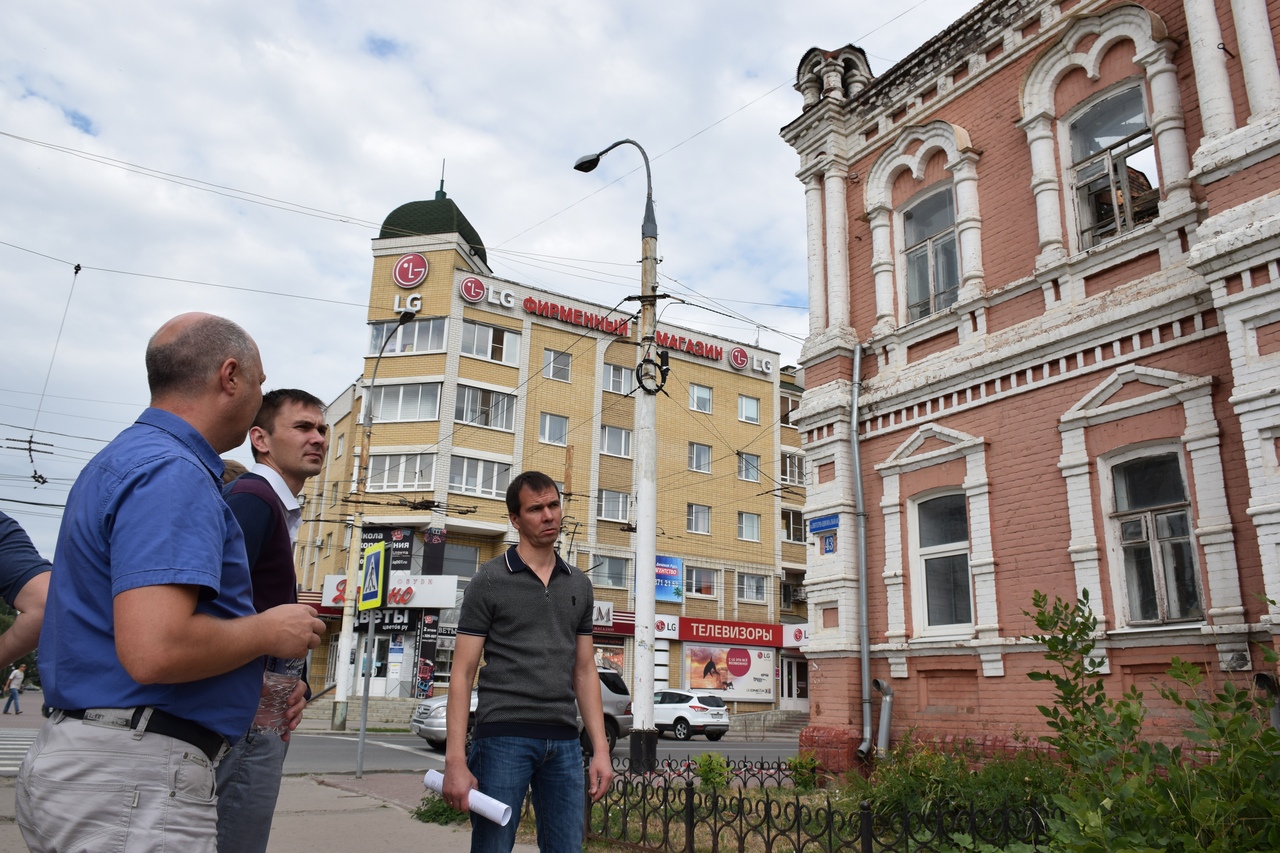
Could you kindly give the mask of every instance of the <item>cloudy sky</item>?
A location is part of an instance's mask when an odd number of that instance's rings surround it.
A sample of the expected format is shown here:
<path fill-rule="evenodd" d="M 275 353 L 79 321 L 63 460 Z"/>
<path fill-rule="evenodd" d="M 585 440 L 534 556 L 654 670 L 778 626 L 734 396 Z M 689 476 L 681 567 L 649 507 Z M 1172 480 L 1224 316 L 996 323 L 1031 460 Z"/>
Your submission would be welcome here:
<path fill-rule="evenodd" d="M 973 5 L 970 0 L 764 2 L 760 0 L 635 3 L 581 0 L 555 2 L 262 2 L 194 0 L 184 3 L 44 1 L 7 4 L 0 33 L 0 330 L 6 369 L 0 383 L 0 508 L 25 524 L 42 553 L 52 556 L 62 501 L 82 464 L 147 404 L 143 351 L 148 336 L 169 316 L 194 309 L 221 313 L 243 324 L 261 345 L 269 387 L 299 386 L 331 400 L 361 373 L 372 240 L 386 214 L 404 202 L 432 197 L 440 179 L 483 238 L 497 276 L 611 305 L 638 289 L 639 232 L 645 179 L 637 151 L 619 148 L 588 176 L 571 170 L 576 158 L 627 136 L 643 144 L 652 161 L 661 257 L 659 289 L 716 311 L 666 302 L 662 320 L 778 350 L 783 363 L 795 363 L 807 324 L 803 194 L 794 153 L 777 134 L 800 110 L 794 70 L 807 48 L 858 44 L 879 74 Z M 230 455 L 248 460 L 247 445 Z"/>

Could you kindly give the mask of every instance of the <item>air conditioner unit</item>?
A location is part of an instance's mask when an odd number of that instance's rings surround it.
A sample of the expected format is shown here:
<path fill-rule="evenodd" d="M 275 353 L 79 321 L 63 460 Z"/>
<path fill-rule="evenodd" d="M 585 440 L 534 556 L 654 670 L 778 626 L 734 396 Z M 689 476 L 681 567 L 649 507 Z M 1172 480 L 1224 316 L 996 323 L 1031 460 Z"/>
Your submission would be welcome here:
<path fill-rule="evenodd" d="M 793 589 L 792 596 L 792 600 L 798 602 L 803 602 L 807 601 L 807 591 L 801 586 L 797 586 Z"/>

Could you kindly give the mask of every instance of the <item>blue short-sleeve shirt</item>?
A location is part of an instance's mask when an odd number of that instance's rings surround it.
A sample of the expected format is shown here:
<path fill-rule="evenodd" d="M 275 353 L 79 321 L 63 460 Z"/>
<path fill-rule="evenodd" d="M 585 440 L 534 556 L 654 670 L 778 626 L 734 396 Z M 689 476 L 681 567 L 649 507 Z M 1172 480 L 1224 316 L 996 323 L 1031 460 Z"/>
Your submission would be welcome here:
<path fill-rule="evenodd" d="M 0 511 L 0 595 L 10 606 L 14 606 L 17 596 L 29 581 L 37 575 L 50 570 L 51 564 L 38 553 L 28 535 L 16 521 Z"/>
<path fill-rule="evenodd" d="M 40 645 L 40 668 L 48 705 L 55 708 L 129 707 L 150 705 L 198 723 L 234 741 L 248 729 L 260 696 L 261 662 L 256 660 L 220 676 L 179 684 L 140 685 L 129 676 L 116 655 L 113 599 L 117 594 L 140 587 L 173 584 L 199 587 L 197 611 L 222 619 L 254 614 L 251 585 L 242 532 L 221 494 L 222 460 L 205 439 L 183 419 L 159 409 L 148 409 L 86 466 L 70 492 L 59 535 Z"/>

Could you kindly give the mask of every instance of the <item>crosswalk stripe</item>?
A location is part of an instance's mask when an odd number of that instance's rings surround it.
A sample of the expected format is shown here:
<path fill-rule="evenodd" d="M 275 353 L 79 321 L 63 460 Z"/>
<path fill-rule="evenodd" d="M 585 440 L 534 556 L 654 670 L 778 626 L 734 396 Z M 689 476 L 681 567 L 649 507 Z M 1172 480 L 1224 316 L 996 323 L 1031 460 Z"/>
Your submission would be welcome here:
<path fill-rule="evenodd" d="M 0 730 L 0 776 L 15 776 L 23 759 L 39 733 L 38 729 L 11 730 Z"/>

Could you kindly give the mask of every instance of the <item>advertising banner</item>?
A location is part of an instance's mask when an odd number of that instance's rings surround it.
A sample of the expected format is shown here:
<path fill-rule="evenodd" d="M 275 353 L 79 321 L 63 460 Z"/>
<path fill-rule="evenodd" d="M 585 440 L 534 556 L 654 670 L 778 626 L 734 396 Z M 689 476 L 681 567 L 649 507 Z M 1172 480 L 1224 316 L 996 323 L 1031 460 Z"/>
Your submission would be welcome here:
<path fill-rule="evenodd" d="M 681 558 L 658 555 L 656 559 L 655 574 L 655 601 L 678 602 L 683 601 L 683 562 Z"/>
<path fill-rule="evenodd" d="M 775 653 L 773 649 L 759 648 L 693 645 L 686 642 L 683 647 L 685 658 L 685 683 L 690 690 L 698 691 L 705 690 L 726 700 L 763 702 L 773 702 L 775 694 Z"/>

